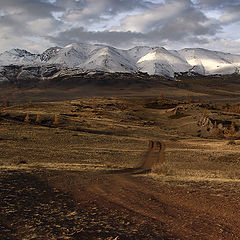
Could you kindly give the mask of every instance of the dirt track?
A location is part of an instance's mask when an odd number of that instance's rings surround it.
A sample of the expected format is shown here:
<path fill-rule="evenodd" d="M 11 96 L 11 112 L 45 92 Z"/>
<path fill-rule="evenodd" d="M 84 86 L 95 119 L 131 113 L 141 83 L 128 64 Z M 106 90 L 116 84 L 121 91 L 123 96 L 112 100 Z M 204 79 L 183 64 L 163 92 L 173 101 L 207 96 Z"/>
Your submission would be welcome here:
<path fill-rule="evenodd" d="M 109 171 L 99 171 L 94 173 L 87 171 L 36 171 L 15 170 L 2 172 L 0 181 L 1 187 L 0 197 L 1 201 L 1 210 L 0 214 L 1 228 L 0 239 L 239 239 L 240 233 L 238 227 L 240 223 L 239 217 L 239 193 L 232 192 L 229 185 L 229 191 L 222 189 L 227 198 L 222 194 L 216 193 L 214 189 L 221 189 L 221 184 L 212 186 L 212 190 L 202 189 L 200 183 L 191 187 L 176 186 L 154 181 L 134 174 Z M 232 195 L 230 199 L 228 194 Z"/>

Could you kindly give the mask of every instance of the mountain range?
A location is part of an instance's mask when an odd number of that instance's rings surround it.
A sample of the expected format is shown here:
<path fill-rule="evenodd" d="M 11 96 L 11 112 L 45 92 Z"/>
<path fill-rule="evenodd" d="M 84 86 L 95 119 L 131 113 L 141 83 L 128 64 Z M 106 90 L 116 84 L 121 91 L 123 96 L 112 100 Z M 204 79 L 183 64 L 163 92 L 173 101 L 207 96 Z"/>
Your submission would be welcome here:
<path fill-rule="evenodd" d="M 12 69 L 11 66 L 15 66 L 15 71 L 17 68 L 17 77 L 23 77 L 27 76 L 31 69 L 39 69 L 37 74 L 46 77 L 53 75 L 62 71 L 66 72 L 69 71 L 88 72 L 93 71 L 111 72 L 132 73 L 142 72 L 151 75 L 158 75 L 170 77 L 174 77 L 176 73 L 194 73 L 203 75 L 228 74 L 239 73 L 240 67 L 240 55 L 233 54 L 199 48 L 187 48 L 180 50 L 168 50 L 162 47 L 156 47 L 140 46 L 125 50 L 115 48 L 110 46 L 98 44 L 90 44 L 74 43 L 63 47 L 53 47 L 48 49 L 41 54 L 34 54 L 22 49 L 14 49 L 0 53 L 0 80 L 5 81 L 9 79 L 6 69 Z"/>

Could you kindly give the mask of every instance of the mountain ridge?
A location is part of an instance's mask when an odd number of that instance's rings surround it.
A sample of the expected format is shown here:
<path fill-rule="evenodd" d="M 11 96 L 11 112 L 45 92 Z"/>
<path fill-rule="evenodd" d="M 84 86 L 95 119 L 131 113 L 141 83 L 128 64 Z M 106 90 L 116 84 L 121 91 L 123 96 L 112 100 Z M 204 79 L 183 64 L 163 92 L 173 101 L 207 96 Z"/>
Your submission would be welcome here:
<path fill-rule="evenodd" d="M 186 48 L 179 50 L 168 50 L 163 47 L 136 46 L 127 50 L 120 49 L 106 45 L 96 44 L 73 43 L 63 47 L 53 47 L 46 49 L 42 54 L 34 54 L 23 49 L 14 49 L 0 53 L 0 79 L 1 77 L 1 69 L 4 66 L 12 65 L 41 67 L 49 65 L 56 65 L 66 71 L 66 69 L 77 69 L 82 72 L 91 71 L 116 72 L 127 73 L 135 73 L 140 72 L 147 73 L 150 75 L 159 75 L 169 77 L 173 77 L 177 74 L 189 72 L 189 74 L 194 73 L 205 75 L 211 75 L 218 74 L 222 75 L 227 74 L 239 73 L 240 69 L 240 55 L 208 50 L 203 48 Z"/>

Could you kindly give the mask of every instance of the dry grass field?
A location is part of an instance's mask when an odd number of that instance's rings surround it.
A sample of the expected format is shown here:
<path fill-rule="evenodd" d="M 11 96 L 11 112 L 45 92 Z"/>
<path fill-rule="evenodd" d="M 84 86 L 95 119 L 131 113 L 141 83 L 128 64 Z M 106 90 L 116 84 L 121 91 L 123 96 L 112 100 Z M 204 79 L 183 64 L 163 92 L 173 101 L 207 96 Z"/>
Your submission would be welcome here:
<path fill-rule="evenodd" d="M 81 96 L 79 91 L 71 89 L 60 95 L 64 91 L 42 90 L 8 90 L 10 106 L 1 107 L 0 114 L 0 239 L 176 239 L 240 239 L 240 204 L 240 114 L 236 97 L 240 92 L 223 94 L 181 89 L 175 86 L 158 89 L 149 89 L 147 97 L 146 90 L 122 93 L 104 90 L 99 96 Z M 54 100 L 59 96 L 59 101 Z"/>

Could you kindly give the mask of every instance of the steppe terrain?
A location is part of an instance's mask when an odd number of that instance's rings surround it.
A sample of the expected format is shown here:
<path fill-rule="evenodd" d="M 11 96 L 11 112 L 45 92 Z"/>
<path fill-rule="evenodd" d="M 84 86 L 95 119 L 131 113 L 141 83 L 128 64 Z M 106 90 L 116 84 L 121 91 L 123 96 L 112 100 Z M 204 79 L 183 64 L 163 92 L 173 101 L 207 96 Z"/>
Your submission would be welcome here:
<path fill-rule="evenodd" d="M 159 79 L 156 83 L 144 81 L 134 83 L 118 81 L 115 85 L 91 83 L 80 86 L 72 86 L 61 85 L 42 88 L 21 88 L 5 86 L 1 89 L 1 98 L 3 105 L 0 109 L 0 239 L 129 239 L 240 239 L 240 120 L 240 81 L 238 76 L 233 75 L 226 77 L 201 77 L 189 78 L 179 77 L 178 81 Z"/>

